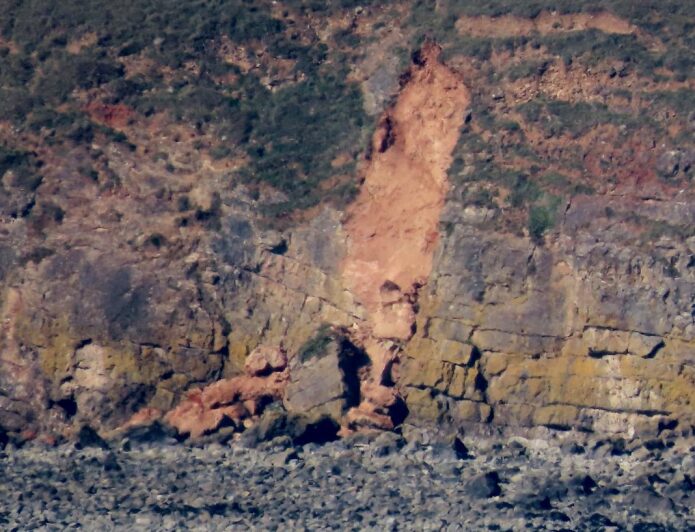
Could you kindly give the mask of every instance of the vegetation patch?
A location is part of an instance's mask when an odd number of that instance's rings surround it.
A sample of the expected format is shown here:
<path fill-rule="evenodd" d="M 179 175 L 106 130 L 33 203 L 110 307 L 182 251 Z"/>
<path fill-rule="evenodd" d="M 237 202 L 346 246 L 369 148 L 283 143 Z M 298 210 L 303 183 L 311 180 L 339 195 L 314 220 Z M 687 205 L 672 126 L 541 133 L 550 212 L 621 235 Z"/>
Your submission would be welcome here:
<path fill-rule="evenodd" d="M 320 358 L 324 355 L 325 351 L 329 344 L 335 340 L 335 335 L 330 325 L 331 324 L 323 323 L 316 332 L 313 337 L 306 341 L 300 348 L 298 352 L 298 357 L 301 362 L 306 362 L 313 358 Z"/>
<path fill-rule="evenodd" d="M 317 77 L 262 96 L 266 104 L 259 106 L 258 116 L 254 121 L 247 151 L 252 164 L 241 173 L 248 182 L 255 183 L 264 182 L 285 193 L 288 198 L 286 202 L 274 206 L 276 217 L 294 209 L 311 207 L 321 200 L 320 183 L 342 169 L 332 167 L 332 162 L 338 154 L 348 152 L 353 161 L 365 147 L 365 140 L 360 132 L 365 124 L 361 93 L 357 87 L 344 81 L 346 72 L 329 74 L 319 73 Z"/>
<path fill-rule="evenodd" d="M 199 138 L 198 148 L 217 160 L 247 161 L 246 167 L 229 175 L 229 187 L 242 180 L 263 203 L 258 209 L 267 220 L 281 224 L 300 218 L 301 212 L 327 201 L 341 207 L 355 198 L 359 186 L 355 169 L 374 125 L 364 113 L 361 87 L 351 78 L 351 67 L 360 60 L 363 27 L 390 26 L 392 21 L 384 2 L 349 0 L 254 0 L 125 0 L 116 4 L 100 0 L 66 0 L 55 3 L 0 0 L 0 38 L 7 46 L 0 46 L 0 119 L 58 153 L 68 153 L 77 145 L 87 146 L 96 166 L 104 177 L 105 158 L 90 146 L 114 141 L 133 151 L 135 139 L 84 112 L 92 105 L 119 105 L 139 120 L 163 114 L 191 128 Z M 444 58 L 465 63 L 474 95 L 471 119 L 463 131 L 448 175 L 454 184 L 478 183 L 465 193 L 467 202 L 489 206 L 504 203 L 520 217 L 549 194 L 561 197 L 594 192 L 584 171 L 586 134 L 601 127 L 620 135 L 672 135 L 667 145 L 687 149 L 692 140 L 688 129 L 694 101 L 692 89 L 652 90 L 653 86 L 691 79 L 695 65 L 692 14 L 681 0 L 579 0 L 569 3 L 558 0 L 513 1 L 413 0 L 400 6 L 410 14 L 399 22 L 407 38 L 395 50 L 382 52 L 407 59 L 425 38 L 433 38 L 444 48 Z M 462 34 L 457 28 L 459 17 L 512 15 L 532 19 L 544 11 L 561 13 L 610 12 L 638 28 L 635 34 L 614 34 L 594 29 L 480 37 Z M 620 108 L 602 92 L 591 98 L 569 96 L 566 102 L 541 83 L 551 64 L 554 82 L 556 74 L 630 77 L 630 84 L 606 89 L 623 100 Z M 38 160 L 13 156 L 4 161 L 23 188 L 32 189 L 40 183 Z M 545 95 L 507 99 L 511 81 L 516 88 L 537 81 Z M 545 152 L 546 142 L 561 137 L 566 144 L 560 151 Z M 680 129 L 662 127 L 665 114 Z"/>
<path fill-rule="evenodd" d="M 575 103 L 557 100 L 538 99 L 519 105 L 517 109 L 529 123 L 537 124 L 550 136 L 569 135 L 576 139 L 601 124 L 631 125 L 636 122 L 631 116 L 612 112 L 607 105 L 598 103 L 580 102 Z"/>
<path fill-rule="evenodd" d="M 16 150 L 0 145 L 0 180 L 8 172 L 12 172 L 12 177 L 9 181 L 10 185 L 29 191 L 34 191 L 42 183 L 42 178 L 38 173 L 41 163 L 33 153 L 24 151 Z"/>
<path fill-rule="evenodd" d="M 212 158 L 247 156 L 251 164 L 235 177 L 255 186 L 270 186 L 284 194 L 286 200 L 263 207 L 269 216 L 279 218 L 329 199 L 341 204 L 353 198 L 357 186 L 344 182 L 324 189 L 319 185 L 327 179 L 353 171 L 355 158 L 366 147 L 365 118 L 359 86 L 347 80 L 350 57 L 303 33 L 307 29 L 297 24 L 296 17 L 331 16 L 367 3 L 342 0 L 323 2 L 289 0 L 279 12 L 270 1 L 230 0 L 155 0 L 149 3 L 130 0 L 114 5 L 101 0 L 66 0 L 55 5 L 0 0 L 3 17 L 0 36 L 18 46 L 18 53 L 0 52 L 0 119 L 43 134 L 53 143 L 90 144 L 96 134 L 104 134 L 107 140 L 129 144 L 124 134 L 95 126 L 82 113 L 80 95 L 98 90 L 105 104 L 123 104 L 144 117 L 167 112 L 173 120 L 190 124 L 202 135 L 214 135 Z M 221 58 L 218 47 L 224 38 L 247 52 L 251 65 L 258 60 L 254 51 L 261 51 L 265 59 L 260 67 L 247 72 Z M 129 76 L 124 65 L 132 59 L 151 65 L 144 72 Z M 281 84 L 266 82 L 275 75 L 271 65 L 279 61 L 288 66 Z M 347 50 L 357 44 L 347 31 L 336 39 Z M 353 158 L 343 167 L 333 167 L 331 163 L 339 153 Z M 96 35 L 77 51 L 69 45 L 87 35 Z"/>
<path fill-rule="evenodd" d="M 529 208 L 528 221 L 528 228 L 529 234 L 534 241 L 541 242 L 545 233 L 555 226 L 558 209 L 561 202 L 561 198 L 551 195 L 545 195 L 542 200 L 533 205 Z"/>

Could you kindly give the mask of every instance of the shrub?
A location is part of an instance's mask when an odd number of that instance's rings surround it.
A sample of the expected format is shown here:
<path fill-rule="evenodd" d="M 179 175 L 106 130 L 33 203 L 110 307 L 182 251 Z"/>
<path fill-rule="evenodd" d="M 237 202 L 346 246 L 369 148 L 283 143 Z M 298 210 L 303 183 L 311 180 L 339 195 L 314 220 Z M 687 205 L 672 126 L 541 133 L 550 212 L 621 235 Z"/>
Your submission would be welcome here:
<path fill-rule="evenodd" d="M 489 38 L 469 37 L 461 37 L 446 46 L 443 57 L 445 61 L 455 55 L 464 55 L 476 58 L 481 61 L 488 61 L 492 54 L 494 40 Z"/>
<path fill-rule="evenodd" d="M 574 138 L 578 138 L 597 125 L 611 123 L 621 125 L 631 125 L 639 123 L 630 116 L 612 112 L 605 104 L 582 102 L 575 103 L 558 100 L 546 100 L 538 99 L 519 105 L 517 109 L 529 123 L 534 123 L 543 129 L 549 136 L 556 136 L 568 134 Z"/>
<path fill-rule="evenodd" d="M 541 61 L 537 60 L 531 61 L 524 61 L 509 68 L 506 73 L 507 78 L 513 81 L 523 78 L 525 78 L 543 74 L 548 67 L 548 62 L 544 60 Z"/>
<path fill-rule="evenodd" d="M 23 89 L 7 88 L 0 88 L 0 120 L 7 120 L 16 123 L 21 123 L 25 117 L 29 114 L 36 104 L 36 100 Z"/>
<path fill-rule="evenodd" d="M 468 204 L 478 206 L 478 207 L 495 208 L 496 206 L 493 195 L 488 189 L 475 189 L 467 192 L 465 198 L 465 202 Z"/>
<path fill-rule="evenodd" d="M 11 171 L 15 174 L 11 185 L 30 191 L 34 191 L 42 183 L 42 178 L 37 172 L 41 164 L 34 154 L 30 152 L 15 150 L 0 145 L 0 180 L 7 171 Z"/>
<path fill-rule="evenodd" d="M 324 322 L 318 329 L 312 338 L 306 341 L 300 348 L 298 352 L 298 357 L 301 362 L 305 362 L 313 358 L 319 358 L 324 354 L 325 350 L 334 339 L 334 334 L 330 325 Z"/>
<path fill-rule="evenodd" d="M 525 174 L 518 174 L 515 178 L 508 200 L 512 207 L 521 207 L 530 203 L 538 199 L 541 195 L 541 191 L 537 185 Z"/>
<path fill-rule="evenodd" d="M 550 172 L 541 176 L 541 181 L 545 184 L 561 189 L 567 189 L 571 184 L 571 180 L 566 176 L 562 174 L 554 172 Z"/>
<path fill-rule="evenodd" d="M 0 58 L 0 86 L 12 86 L 22 88 L 31 80 L 34 74 L 34 66 L 30 57 L 22 54 L 8 54 Z"/>
<path fill-rule="evenodd" d="M 621 35 L 604 33 L 598 30 L 588 30 L 561 34 L 551 34 L 540 38 L 540 43 L 545 46 L 550 53 L 564 59 L 567 65 L 580 58 L 592 65 L 607 59 L 615 59 L 636 65 L 643 73 L 650 73 L 658 64 L 657 57 L 653 56 L 641 41 L 635 35 Z"/>
<path fill-rule="evenodd" d="M 103 58 L 92 52 L 88 52 L 75 56 L 66 52 L 56 52 L 43 61 L 40 75 L 34 92 L 47 101 L 57 104 L 64 102 L 75 88 L 88 89 L 100 86 L 123 76 L 124 72 L 123 66 L 111 60 Z"/>
<path fill-rule="evenodd" d="M 649 102 L 649 108 L 667 108 L 676 112 L 678 116 L 688 117 L 691 113 L 695 113 L 695 91 L 687 88 L 683 88 L 673 91 L 661 91 L 642 93 L 641 96 L 644 100 Z"/>
<path fill-rule="evenodd" d="M 528 226 L 529 234 L 534 241 L 540 241 L 545 233 L 553 224 L 553 216 L 547 206 L 532 206 L 529 211 Z"/>
<path fill-rule="evenodd" d="M 331 162 L 337 154 L 345 152 L 356 154 L 363 148 L 361 129 L 365 122 L 361 94 L 357 86 L 343 81 L 344 73 L 327 73 L 301 83 L 283 88 L 274 93 L 265 93 L 255 97 L 261 100 L 256 106 L 258 117 L 254 120 L 248 150 L 252 165 L 241 175 L 248 181 L 267 183 L 287 194 L 290 200 L 278 211 L 292 210 L 293 204 L 304 207 L 313 205 L 319 200 L 317 185 L 334 173 Z"/>
<path fill-rule="evenodd" d="M 231 39 L 238 42 L 243 42 L 252 39 L 261 39 L 268 36 L 272 36 L 285 30 L 285 24 L 281 21 L 268 16 L 263 8 L 243 4 L 228 8 L 225 18 L 229 19 L 224 28 Z"/>

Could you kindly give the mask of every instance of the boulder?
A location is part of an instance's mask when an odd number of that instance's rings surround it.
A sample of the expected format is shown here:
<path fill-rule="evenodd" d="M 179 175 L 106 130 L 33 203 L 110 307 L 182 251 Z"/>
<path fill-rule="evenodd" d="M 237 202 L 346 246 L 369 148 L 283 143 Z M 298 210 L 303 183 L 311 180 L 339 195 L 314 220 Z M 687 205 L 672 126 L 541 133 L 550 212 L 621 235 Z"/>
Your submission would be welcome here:
<path fill-rule="evenodd" d="M 75 447 L 78 449 L 83 449 L 89 447 L 93 447 L 105 449 L 109 448 L 108 444 L 92 427 L 85 425 L 78 431 Z"/>
<path fill-rule="evenodd" d="M 258 422 L 244 432 L 241 438 L 241 442 L 246 446 L 252 448 L 257 446 L 263 442 L 270 441 L 283 436 L 288 436 L 291 438 L 295 436 L 292 423 L 286 411 L 278 404 L 268 407 L 259 418 Z"/>
<path fill-rule="evenodd" d="M 487 473 L 482 474 L 475 477 L 466 484 L 466 491 L 472 498 L 483 499 L 494 497 L 501 494 L 500 482 L 500 478 L 497 472 L 492 471 Z"/>
<path fill-rule="evenodd" d="M 348 342 L 340 338 L 331 336 L 327 338 L 308 354 L 306 350 L 300 352 L 290 365 L 290 378 L 283 397 L 283 403 L 288 412 L 315 417 L 328 416 L 338 422 L 351 406 L 355 406 L 359 401 L 359 383 L 358 370 L 365 363 L 363 354 Z"/>

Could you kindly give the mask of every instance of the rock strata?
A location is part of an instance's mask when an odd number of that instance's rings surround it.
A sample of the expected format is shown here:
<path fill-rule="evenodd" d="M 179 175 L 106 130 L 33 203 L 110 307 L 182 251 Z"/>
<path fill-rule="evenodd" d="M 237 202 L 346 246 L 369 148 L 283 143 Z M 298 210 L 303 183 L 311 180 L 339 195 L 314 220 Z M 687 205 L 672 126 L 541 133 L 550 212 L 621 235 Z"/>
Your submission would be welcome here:
<path fill-rule="evenodd" d="M 135 149 L 98 139 L 38 168 L 33 189 L 17 187 L 15 170 L 4 172 L 0 224 L 0 438 L 55 441 L 76 437 L 86 424 L 102 435 L 160 424 L 175 427 L 180 438 L 231 437 L 259 423 L 268 403 L 282 403 L 290 414 L 339 424 L 342 436 L 373 429 L 397 430 L 402 423 L 459 427 L 482 425 L 576 429 L 613 436 L 656 435 L 665 427 L 695 425 L 695 252 L 692 153 L 679 117 L 664 108 L 652 114 L 657 130 L 640 122 L 648 94 L 675 99 L 688 81 L 660 82 L 635 75 L 632 64 L 568 64 L 564 55 L 538 62 L 545 49 L 529 46 L 482 61 L 428 41 L 405 62 L 370 45 L 364 63 L 354 67 L 369 105 L 373 136 L 345 169 L 357 186 L 352 203 L 324 201 L 275 224 L 264 215 L 285 202 L 281 191 L 231 180 L 241 161 L 215 162 L 197 147 L 207 142 L 192 125 L 176 123 L 160 113 L 146 117 L 122 104 L 92 102 L 97 94 L 82 94 L 84 111 L 96 122 L 122 129 Z M 449 29 L 518 42 L 519 33 L 536 31 L 548 38 L 600 31 L 659 48 L 644 26 L 609 13 L 556 14 L 544 11 L 532 20 L 515 17 L 459 17 Z M 319 356 L 300 356 L 327 329 L 341 332 Z M 68 178 L 90 170 L 85 149 L 101 157 L 96 180 Z M 574 132 L 575 116 L 613 119 Z M 388 35 L 394 51 L 410 39 L 405 29 Z M 632 90 L 630 115 L 617 111 L 627 86 Z M 658 136 L 670 129 L 680 145 L 669 145 Z M 528 78 L 510 79 L 532 65 Z M 571 115 L 565 132 L 559 112 Z M 321 194 L 334 186 L 331 180 L 322 182 Z M 24 140 L 41 144 L 39 157 L 51 142 Z M 342 169 L 343 153 L 330 164 Z M 568 176 L 554 171 L 561 161 Z"/>

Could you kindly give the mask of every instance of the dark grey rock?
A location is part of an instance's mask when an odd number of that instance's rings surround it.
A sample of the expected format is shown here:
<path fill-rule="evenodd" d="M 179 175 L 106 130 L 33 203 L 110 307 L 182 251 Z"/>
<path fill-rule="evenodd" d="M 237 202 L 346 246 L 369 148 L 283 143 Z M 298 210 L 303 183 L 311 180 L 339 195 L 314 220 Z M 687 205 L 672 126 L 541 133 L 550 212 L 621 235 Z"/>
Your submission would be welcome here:
<path fill-rule="evenodd" d="M 177 433 L 174 428 L 159 421 L 155 421 L 147 425 L 134 427 L 126 431 L 121 437 L 126 438 L 133 444 L 158 444 L 168 442 L 176 438 Z"/>
<path fill-rule="evenodd" d="M 566 442 L 562 444 L 561 449 L 562 447 L 563 452 L 577 455 L 585 453 L 586 451 L 585 447 L 581 444 L 577 442 L 572 441 Z"/>
<path fill-rule="evenodd" d="M 589 475 L 584 475 L 580 482 L 581 493 L 585 495 L 590 495 L 596 490 L 598 486 L 594 479 Z"/>
<path fill-rule="evenodd" d="M 314 339 L 302 348 L 297 356 L 291 363 L 291 378 L 284 395 L 283 403 L 288 412 L 301 414 L 311 417 L 328 416 L 338 421 L 347 409 L 359 403 L 359 380 L 356 372 L 368 361 L 365 355 L 345 339 L 328 330 L 320 329 Z"/>
<path fill-rule="evenodd" d="M 479 475 L 467 483 L 466 488 L 467 493 L 472 497 L 482 499 L 499 496 L 502 492 L 500 485 L 500 478 L 497 472 L 493 471 Z"/>
<path fill-rule="evenodd" d="M 292 422 L 289 415 L 283 408 L 278 405 L 271 405 L 265 409 L 258 422 L 252 427 L 242 433 L 241 442 L 248 447 L 255 447 L 264 442 L 286 435 L 291 437 L 294 436 L 291 424 Z"/>
<path fill-rule="evenodd" d="M 453 441 L 452 446 L 457 458 L 461 460 L 469 460 L 473 458 L 468 448 L 461 439 L 457 435 Z"/>
<path fill-rule="evenodd" d="M 305 415 L 288 413 L 279 405 L 272 405 L 265 410 L 257 424 L 242 433 L 240 440 L 241 444 L 250 448 L 258 447 L 265 442 L 278 441 L 285 442 L 289 441 L 293 445 L 304 445 L 308 443 L 323 443 L 336 440 L 339 427 L 336 421 L 327 416 L 310 417 Z"/>
<path fill-rule="evenodd" d="M 75 449 L 81 449 L 89 447 L 95 447 L 104 449 L 108 449 L 109 445 L 94 429 L 87 425 L 85 425 L 79 430 L 75 444 Z"/>
<path fill-rule="evenodd" d="M 122 469 L 114 453 L 109 452 L 103 462 L 103 467 L 105 472 L 116 471 L 121 471 Z"/>

